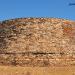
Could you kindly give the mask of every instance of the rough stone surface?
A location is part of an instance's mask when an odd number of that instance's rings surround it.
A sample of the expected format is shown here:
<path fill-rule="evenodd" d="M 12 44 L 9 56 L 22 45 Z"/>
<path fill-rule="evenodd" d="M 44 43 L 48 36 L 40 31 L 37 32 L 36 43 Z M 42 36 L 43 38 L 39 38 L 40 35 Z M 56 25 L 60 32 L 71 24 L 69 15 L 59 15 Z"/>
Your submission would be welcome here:
<path fill-rule="evenodd" d="M 75 22 L 73 21 L 61 19 L 55 18 L 21 18 L 17 19 L 7 20 L 0 23 L 0 64 L 3 65 L 13 65 L 18 66 L 16 65 L 25 66 L 60 66 L 75 65 Z"/>

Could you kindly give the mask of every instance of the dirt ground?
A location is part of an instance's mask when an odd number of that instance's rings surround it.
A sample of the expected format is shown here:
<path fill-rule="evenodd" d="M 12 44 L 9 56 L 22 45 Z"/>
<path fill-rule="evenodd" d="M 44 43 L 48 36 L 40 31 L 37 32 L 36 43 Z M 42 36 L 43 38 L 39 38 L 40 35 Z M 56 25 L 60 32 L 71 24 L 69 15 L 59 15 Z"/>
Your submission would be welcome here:
<path fill-rule="evenodd" d="M 23 67 L 17 66 L 19 67 L 11 66 L 0 66 L 0 75 L 75 75 L 75 67 L 70 67 L 72 66 L 66 67 Z"/>

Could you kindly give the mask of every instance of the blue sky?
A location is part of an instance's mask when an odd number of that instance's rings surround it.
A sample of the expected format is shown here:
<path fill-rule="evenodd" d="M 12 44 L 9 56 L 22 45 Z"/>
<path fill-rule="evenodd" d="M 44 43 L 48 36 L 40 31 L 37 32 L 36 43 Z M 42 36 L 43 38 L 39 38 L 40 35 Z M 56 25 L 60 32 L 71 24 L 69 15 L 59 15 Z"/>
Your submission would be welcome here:
<path fill-rule="evenodd" d="M 72 2 L 70 3 L 74 2 L 75 4 L 75 0 L 0 0 L 0 21 L 3 20 L 15 18 L 26 17 L 50 17 L 59 18 L 63 18 L 73 20 L 75 20 L 75 6 L 68 6 L 69 3 Z"/>

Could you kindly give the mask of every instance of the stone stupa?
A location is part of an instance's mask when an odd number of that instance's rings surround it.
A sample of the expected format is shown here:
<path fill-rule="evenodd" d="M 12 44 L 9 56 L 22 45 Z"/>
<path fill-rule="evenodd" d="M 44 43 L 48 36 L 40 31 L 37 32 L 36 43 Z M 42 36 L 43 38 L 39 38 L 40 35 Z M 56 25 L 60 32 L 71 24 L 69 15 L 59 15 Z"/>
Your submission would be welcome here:
<path fill-rule="evenodd" d="M 19 19 L 14 19 L 2 21 L 0 24 L 0 65 L 10 65 L 19 66 L 17 65 L 22 66 L 60 66 L 75 65 L 75 22 L 73 21 L 63 19 L 53 18 L 17 18 Z"/>

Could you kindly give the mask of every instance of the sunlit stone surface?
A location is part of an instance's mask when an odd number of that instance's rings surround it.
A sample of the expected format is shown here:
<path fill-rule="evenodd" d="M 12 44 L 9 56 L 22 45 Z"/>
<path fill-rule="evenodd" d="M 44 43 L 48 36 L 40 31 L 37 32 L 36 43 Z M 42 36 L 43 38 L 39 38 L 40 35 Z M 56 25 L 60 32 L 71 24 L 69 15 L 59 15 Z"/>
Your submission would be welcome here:
<path fill-rule="evenodd" d="M 60 66 L 75 65 L 75 22 L 73 21 L 61 19 L 55 18 L 21 18 L 17 19 L 7 20 L 0 23 L 0 64 L 3 65 L 13 65 L 18 66 L 16 65 L 25 66 Z"/>

